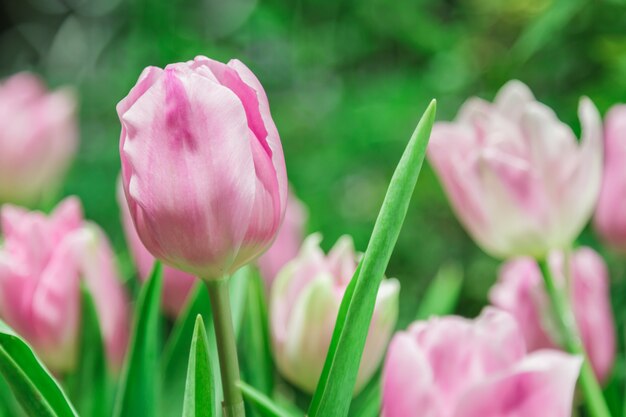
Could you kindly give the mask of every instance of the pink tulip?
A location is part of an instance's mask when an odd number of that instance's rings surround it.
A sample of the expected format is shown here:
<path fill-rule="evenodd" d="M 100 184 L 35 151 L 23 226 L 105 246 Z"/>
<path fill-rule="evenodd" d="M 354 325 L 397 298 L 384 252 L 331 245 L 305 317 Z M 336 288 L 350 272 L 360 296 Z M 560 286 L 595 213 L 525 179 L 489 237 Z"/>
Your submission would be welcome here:
<path fill-rule="evenodd" d="M 603 181 L 595 216 L 595 223 L 596 229 L 602 238 L 609 244 L 622 252 L 626 252 L 626 105 L 617 105 L 608 111 L 605 122 L 605 159 Z"/>
<path fill-rule="evenodd" d="M 85 221 L 79 201 L 74 198 L 68 198 L 61 203 L 49 217 L 40 212 L 30 212 L 12 205 L 4 205 L 1 212 L 1 223 L 4 236 L 4 244 L 0 249 L 0 317 L 26 339 L 50 368 L 59 373 L 73 370 L 76 365 L 77 345 L 80 322 L 80 283 L 84 283 L 94 299 L 108 358 L 114 367 L 121 365 L 128 340 L 128 310 L 127 299 L 114 262 L 114 255 L 104 234 L 96 225 Z"/>
<path fill-rule="evenodd" d="M 500 90 L 493 104 L 477 98 L 470 99 L 463 106 L 454 122 L 436 124 L 431 137 L 428 155 L 429 159 L 440 178 L 458 218 L 476 242 L 487 252 L 496 257 L 506 257 L 526 255 L 538 258 L 546 255 L 549 250 L 567 248 L 578 235 L 591 216 L 599 191 L 602 166 L 602 141 L 601 120 L 596 108 L 588 98 L 580 99 L 579 114 L 582 126 L 582 139 L 579 145 L 571 129 L 559 120 L 551 109 L 535 100 L 528 87 L 518 81 L 511 81 Z"/>
<path fill-rule="evenodd" d="M 250 70 L 238 60 L 231 60 L 227 65 L 203 57 L 191 61 L 169 65 L 164 70 L 154 67 L 146 68 L 129 94 L 116 106 L 122 125 L 120 144 L 123 185 L 129 208 L 140 238 L 152 255 L 170 265 L 204 279 L 217 279 L 232 273 L 243 265 L 252 261 L 269 247 L 277 233 L 284 214 L 287 196 L 287 179 L 281 143 L 270 113 L 268 100 L 260 83 Z"/>
<path fill-rule="evenodd" d="M 571 254 L 569 269 L 571 276 L 569 287 L 570 298 L 575 317 L 584 345 L 596 374 L 600 380 L 606 380 L 611 371 L 615 356 L 615 330 L 610 301 L 608 270 L 602 258 L 590 248 L 581 248 Z M 545 291 L 541 273 L 535 261 L 528 258 L 519 258 L 508 262 L 501 269 L 498 283 L 491 289 L 490 296 L 491 302 L 496 306 L 511 313 L 518 321 L 530 352 L 546 348 L 555 348 L 559 340 L 559 335 L 554 331 L 555 326 L 550 318 L 550 304 Z M 557 283 L 564 286 L 565 281 L 563 270 L 564 261 L 562 253 L 553 252 L 550 258 L 550 266 Z"/>
<path fill-rule="evenodd" d="M 170 316 L 175 317 L 180 313 L 185 305 L 188 296 L 192 290 L 196 281 L 194 276 L 171 267 L 163 266 L 163 288 L 162 301 L 164 309 Z M 120 182 L 118 188 L 118 200 L 121 211 L 122 223 L 127 243 L 137 270 L 140 281 L 145 281 L 149 276 L 155 263 L 155 259 L 145 247 L 139 238 L 125 200 L 123 189 Z"/>
<path fill-rule="evenodd" d="M 340 238 L 328 255 L 324 255 L 319 246 L 321 239 L 320 234 L 313 234 L 305 240 L 298 256 L 287 264 L 279 273 L 273 285 L 270 298 L 270 324 L 274 356 L 278 369 L 285 378 L 306 392 L 312 393 L 315 389 L 323 368 L 341 302 L 345 291 L 356 269 L 356 256 L 351 238 L 347 236 Z M 365 385 L 379 366 L 397 320 L 398 310 L 399 282 L 394 279 L 387 279 L 381 284 L 355 387 L 355 394 Z"/>
<path fill-rule="evenodd" d="M 0 121 L 2 128 L 0 135 L 0 203 L 7 202 L 32 205 L 39 203 L 57 187 L 76 150 L 77 144 L 77 122 L 75 117 L 76 103 L 73 94 L 66 90 L 48 92 L 43 84 L 36 76 L 26 73 L 19 73 L 0 84 Z"/>
<path fill-rule="evenodd" d="M 262 276 L 268 288 L 270 288 L 276 276 L 285 264 L 296 257 L 300 248 L 303 238 L 303 232 L 307 217 L 307 212 L 305 207 L 294 195 L 290 194 L 288 198 L 286 211 L 283 223 L 273 244 L 257 261 Z"/>
<path fill-rule="evenodd" d="M 383 382 L 382 417 L 388 417 L 571 417 L 574 390 L 582 359 L 558 351 L 547 350 L 526 354 L 524 340 L 513 318 L 507 313 L 488 307 L 476 320 L 470 320 L 453 316 L 437 318 L 415 323 L 405 332 L 396 333 L 390 345 L 383 370 Z"/>

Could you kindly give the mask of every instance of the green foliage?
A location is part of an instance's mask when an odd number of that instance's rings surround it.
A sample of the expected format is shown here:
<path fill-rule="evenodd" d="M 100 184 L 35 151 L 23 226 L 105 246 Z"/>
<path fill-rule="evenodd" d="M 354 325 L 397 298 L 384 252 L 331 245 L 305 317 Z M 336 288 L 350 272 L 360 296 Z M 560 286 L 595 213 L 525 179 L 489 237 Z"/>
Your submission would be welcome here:
<path fill-rule="evenodd" d="M 339 417 L 347 415 L 358 370 L 377 296 L 379 285 L 382 280 L 405 217 L 425 155 L 430 133 L 435 119 L 436 105 L 434 99 L 425 112 L 413 134 L 391 180 L 371 237 L 369 244 L 362 260 L 344 295 L 324 368 L 309 410 L 309 417 L 328 416 Z"/>
<path fill-rule="evenodd" d="M 30 346 L 2 321 L 0 321 L 0 373 L 5 379 L 19 403 L 29 417 L 77 417 L 75 410 L 65 394 L 54 378 L 36 356 Z"/>
<path fill-rule="evenodd" d="M 163 276 L 161 263 L 157 261 L 148 280 L 141 290 L 136 306 L 129 350 L 127 354 L 116 402 L 114 417 L 157 417 L 159 369 L 158 359 L 160 340 L 160 305 Z"/>
<path fill-rule="evenodd" d="M 240 381 L 238 385 L 242 392 L 246 400 L 250 402 L 261 417 L 306 417 L 300 412 L 296 412 L 290 409 L 284 408 L 279 405 L 264 394 L 246 383 Z"/>
<path fill-rule="evenodd" d="M 424 296 L 420 302 L 416 317 L 417 321 L 427 319 L 431 316 L 441 316 L 453 313 L 458 302 L 463 282 L 463 271 L 460 265 L 456 263 L 449 263 L 442 266 L 433 280 L 428 287 Z"/>
<path fill-rule="evenodd" d="M 198 315 L 196 321 L 190 350 L 183 410 L 183 417 L 211 417 L 220 415 L 215 411 L 214 374 L 211 369 L 211 348 L 207 336 L 202 316 Z"/>

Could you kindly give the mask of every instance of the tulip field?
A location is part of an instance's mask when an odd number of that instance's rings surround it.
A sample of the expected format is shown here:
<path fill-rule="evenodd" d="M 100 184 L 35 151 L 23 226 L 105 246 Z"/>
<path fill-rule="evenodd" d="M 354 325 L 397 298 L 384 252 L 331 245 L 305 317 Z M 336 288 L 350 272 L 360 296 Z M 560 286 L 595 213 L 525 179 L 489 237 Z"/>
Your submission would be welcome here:
<path fill-rule="evenodd" d="M 620 1 L 530 0 L 520 2 L 420 0 L 416 1 L 158 0 L 0 0 L 0 310 L 0 417 L 626 417 L 626 4 Z"/>

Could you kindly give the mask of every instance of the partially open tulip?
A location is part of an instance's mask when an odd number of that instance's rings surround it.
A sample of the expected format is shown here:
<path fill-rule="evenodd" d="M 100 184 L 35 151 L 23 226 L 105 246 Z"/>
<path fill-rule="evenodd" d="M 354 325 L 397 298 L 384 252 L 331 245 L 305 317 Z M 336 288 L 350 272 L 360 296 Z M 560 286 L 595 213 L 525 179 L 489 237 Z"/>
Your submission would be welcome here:
<path fill-rule="evenodd" d="M 147 67 L 128 95 L 116 106 L 122 125 L 120 147 L 123 186 L 131 214 L 140 239 L 152 255 L 170 265 L 207 280 L 217 279 L 230 274 L 265 251 L 274 240 L 284 215 L 287 197 L 287 180 L 283 154 L 278 133 L 270 114 L 269 104 L 262 86 L 250 70 L 236 59 L 224 64 L 201 56 L 192 61 L 168 65 L 165 69 Z"/>
<path fill-rule="evenodd" d="M 514 319 L 506 313 L 489 307 L 475 320 L 452 316 L 431 319 L 411 325 L 408 331 L 396 333 L 390 345 L 383 370 L 383 384 L 382 417 L 571 417 L 574 390 L 582 359 L 554 350 L 544 350 L 527 355 L 522 335 Z"/>
<path fill-rule="evenodd" d="M 579 145 L 571 129 L 559 120 L 551 109 L 536 101 L 529 89 L 520 81 L 511 81 L 502 88 L 492 103 L 476 98 L 469 99 L 463 106 L 454 122 L 438 123 L 434 126 L 428 152 L 429 159 L 438 175 L 458 217 L 474 240 L 487 252 L 494 256 L 502 258 L 525 255 L 539 258 L 545 256 L 549 250 L 567 248 L 578 235 L 591 216 L 599 192 L 602 166 L 602 137 L 601 120 L 596 108 L 588 98 L 580 99 L 579 114 L 582 127 L 582 138 Z"/>
<path fill-rule="evenodd" d="M 299 251 L 303 239 L 304 227 L 307 217 L 307 212 L 305 207 L 294 195 L 290 194 L 288 198 L 284 220 L 276 238 L 272 245 L 257 261 L 261 274 L 268 288 L 270 287 L 277 274 L 285 264 L 296 257 Z"/>
<path fill-rule="evenodd" d="M 574 314 L 584 346 L 598 379 L 606 380 L 611 371 L 615 356 L 615 330 L 610 300 L 608 270 L 602 258 L 590 248 L 576 249 L 570 256 L 569 268 L 571 280 L 568 286 L 570 298 Z M 509 312 L 517 319 L 530 351 L 556 347 L 560 340 L 551 316 L 550 304 L 545 289 L 540 269 L 534 260 L 527 258 L 519 258 L 506 263 L 501 269 L 498 281 L 490 293 L 491 302 L 496 306 Z M 562 253 L 553 252 L 550 258 L 550 267 L 558 285 L 565 286 L 564 269 L 564 261 Z"/>
<path fill-rule="evenodd" d="M 184 307 L 188 297 L 197 281 L 194 276 L 174 268 L 167 266 L 162 266 L 163 280 L 162 302 L 164 310 L 172 317 L 176 317 Z M 145 247 L 139 238 L 131 217 L 124 195 L 123 190 L 120 183 L 118 187 L 118 200 L 120 207 L 123 227 L 127 244 L 133 259 L 140 280 L 145 281 L 149 277 L 155 263 L 155 259 Z"/>
<path fill-rule="evenodd" d="M 0 123 L 2 127 L 0 134 L 0 203 L 8 203 L 31 205 L 39 203 L 57 187 L 76 150 L 77 139 L 76 103 L 73 94 L 66 90 L 49 92 L 38 77 L 28 73 L 18 73 L 0 84 Z"/>
<path fill-rule="evenodd" d="M 128 310 L 127 299 L 114 262 L 114 255 L 104 234 L 96 225 L 85 221 L 79 201 L 70 197 L 61 203 L 49 217 L 39 212 L 29 212 L 24 209 L 10 205 L 3 206 L 0 217 L 5 242 L 0 249 L 0 317 L 26 339 L 50 368 L 59 373 L 70 371 L 76 366 L 81 304 L 80 287 L 82 282 L 93 297 L 109 361 L 114 368 L 121 366 L 128 339 Z"/>
<path fill-rule="evenodd" d="M 605 153 L 604 172 L 601 191 L 594 218 L 596 229 L 602 238 L 609 244 L 622 252 L 626 252 L 626 105 L 617 105 L 610 109 L 606 116 L 604 133 L 605 141 Z"/>
<path fill-rule="evenodd" d="M 298 256 L 287 264 L 279 273 L 273 285 L 270 300 L 270 324 L 274 356 L 278 369 L 285 378 L 306 392 L 312 393 L 315 389 L 322 371 L 343 295 L 356 269 L 356 256 L 351 238 L 347 236 L 340 238 L 331 251 L 326 256 L 319 246 L 321 239 L 320 234 L 313 234 L 305 240 Z M 394 279 L 387 279 L 382 282 L 379 290 L 374 313 L 362 358 L 355 388 L 355 394 L 365 385 L 379 366 L 397 319 L 398 309 L 399 283 Z"/>

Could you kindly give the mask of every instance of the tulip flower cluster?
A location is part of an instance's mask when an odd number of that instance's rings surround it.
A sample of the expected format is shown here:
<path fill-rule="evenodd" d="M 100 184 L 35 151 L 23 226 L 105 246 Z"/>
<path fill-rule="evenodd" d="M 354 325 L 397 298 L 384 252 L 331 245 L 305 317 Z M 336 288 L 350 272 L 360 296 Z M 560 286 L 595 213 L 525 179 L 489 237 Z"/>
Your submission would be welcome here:
<path fill-rule="evenodd" d="M 458 417 L 570 417 L 581 401 L 590 417 L 612 417 L 601 388 L 612 379 L 618 348 L 611 298 L 611 271 L 597 250 L 576 244 L 578 236 L 592 218 L 600 239 L 618 252 L 626 250 L 626 104 L 610 109 L 604 123 L 590 98 L 580 99 L 581 140 L 519 80 L 505 84 L 492 102 L 472 97 L 461 107 L 454 122 L 435 122 L 435 102 L 428 107 L 396 169 L 366 250 L 360 255 L 351 236 L 343 235 L 326 254 L 320 233 L 305 234 L 309 210 L 290 190 L 282 146 L 264 88 L 250 69 L 236 59 L 225 64 L 202 56 L 189 61 L 145 69 L 126 97 L 119 102 L 121 174 L 116 187 L 120 221 L 140 286 L 136 300 L 119 272 L 114 253 L 103 229 L 86 219 L 77 197 L 63 198 L 50 214 L 28 208 L 53 198 L 77 145 L 76 102 L 66 90 L 49 93 L 34 75 L 19 74 L 0 84 L 0 231 L 0 373 L 27 414 L 38 415 L 91 415 L 95 403 L 108 414 L 110 387 L 116 386 L 115 416 L 170 414 L 245 417 L 255 406 L 272 415 L 306 415 L 297 408 L 310 402 L 307 416 Z M 426 153 L 462 226 L 481 249 L 503 262 L 482 313 L 474 319 L 452 315 L 454 306 L 437 306 L 437 311 L 399 330 L 400 281 L 384 275 Z M 406 293 L 407 310 L 417 310 L 420 300 Z M 96 319 L 82 315 L 92 299 Z M 156 392 L 162 382 L 166 394 L 162 403 Z M 159 305 L 170 325 L 162 326 Z M 186 379 L 180 364 L 188 363 Z M 0 402 L 7 396 L 0 384 Z M 164 328 L 168 340 L 158 339 Z"/>

